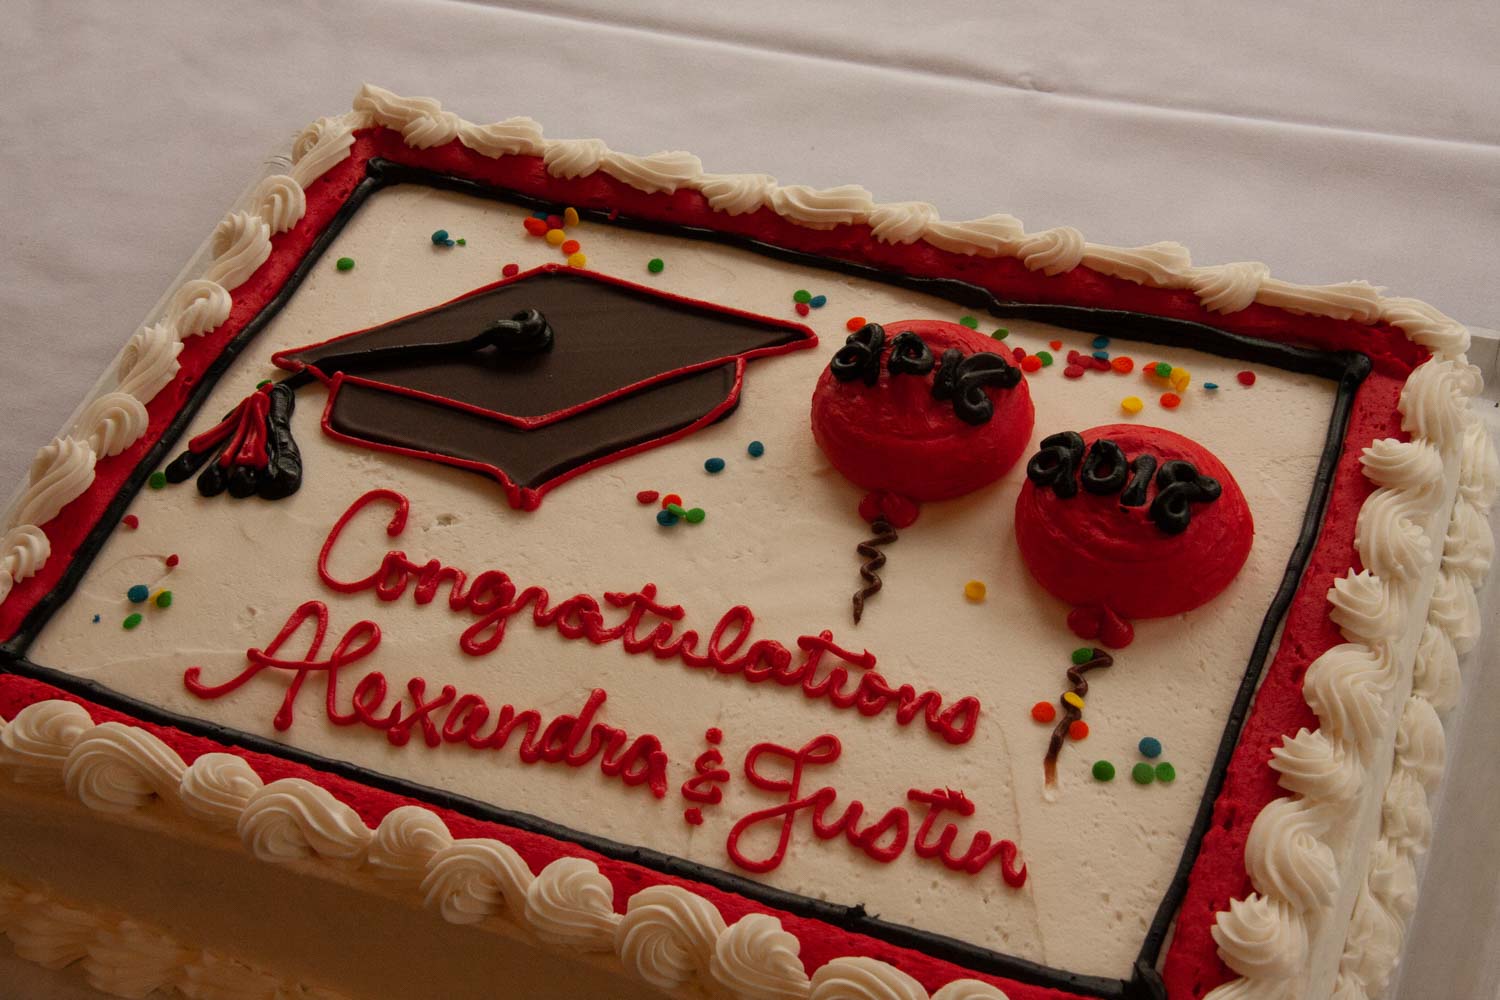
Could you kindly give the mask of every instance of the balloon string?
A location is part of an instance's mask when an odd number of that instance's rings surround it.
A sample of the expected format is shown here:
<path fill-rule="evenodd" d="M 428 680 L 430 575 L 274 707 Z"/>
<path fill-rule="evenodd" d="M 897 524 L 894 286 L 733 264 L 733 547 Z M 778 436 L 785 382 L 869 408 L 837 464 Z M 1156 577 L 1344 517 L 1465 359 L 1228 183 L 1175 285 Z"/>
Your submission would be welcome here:
<path fill-rule="evenodd" d="M 1056 763 L 1069 729 L 1074 722 L 1081 718 L 1082 710 L 1065 699 L 1060 699 L 1063 711 L 1052 733 L 1044 763 L 1045 782 L 1049 786 L 1056 785 Z M 1093 648 L 1091 659 L 1082 664 L 1071 666 L 1066 673 L 1071 686 L 1070 691 L 1081 700 L 1087 695 L 1088 682 L 1082 675 L 1089 670 L 1112 666 L 1113 657 L 1103 649 Z"/>
<path fill-rule="evenodd" d="M 856 625 L 860 622 L 866 600 L 882 589 L 883 584 L 878 572 L 886 563 L 888 557 L 876 547 L 887 545 L 897 540 L 898 536 L 891 524 L 883 517 L 877 517 L 870 526 L 875 535 L 857 544 L 856 551 L 864 560 L 859 571 L 866 584 L 852 596 L 853 618 Z"/>

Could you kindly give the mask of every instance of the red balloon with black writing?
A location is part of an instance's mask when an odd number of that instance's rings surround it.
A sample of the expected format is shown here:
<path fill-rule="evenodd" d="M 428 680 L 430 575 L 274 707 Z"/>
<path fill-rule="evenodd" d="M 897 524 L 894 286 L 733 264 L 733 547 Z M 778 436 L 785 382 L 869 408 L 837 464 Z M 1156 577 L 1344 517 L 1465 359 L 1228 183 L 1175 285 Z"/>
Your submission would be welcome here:
<path fill-rule="evenodd" d="M 863 380 L 839 381 L 828 366 L 818 381 L 812 399 L 811 417 L 813 436 L 833 466 L 851 482 L 869 491 L 881 491 L 918 501 L 937 501 L 961 496 L 997 480 L 1023 456 L 1033 428 L 1034 410 L 1025 378 L 1012 387 L 983 387 L 993 406 L 993 415 L 977 425 L 960 419 L 951 403 L 933 397 L 934 373 L 892 375 L 884 363 L 873 386 Z M 953 347 L 969 356 L 988 352 L 1010 357 L 992 338 L 958 324 L 935 320 L 912 320 L 884 324 L 892 338 L 909 331 L 921 337 L 936 356 Z"/>
<path fill-rule="evenodd" d="M 1177 433 L 1151 426 L 1118 423 L 1081 432 L 1087 447 L 1104 438 L 1117 443 L 1128 460 L 1150 453 L 1160 465 L 1173 460 L 1190 462 L 1200 474 L 1217 480 L 1223 491 L 1213 502 L 1192 505 L 1189 525 L 1177 535 L 1166 532 L 1148 514 L 1160 487 L 1153 482 L 1142 505 L 1124 507 L 1119 493 L 1097 494 L 1081 488 L 1069 498 L 1027 479 L 1018 497 L 1014 524 L 1021 554 L 1035 579 L 1055 597 L 1079 609 L 1098 609 L 1126 619 L 1163 617 L 1182 613 L 1206 603 L 1226 588 L 1245 564 L 1254 537 L 1253 521 L 1245 497 L 1227 467 L 1202 445 Z"/>

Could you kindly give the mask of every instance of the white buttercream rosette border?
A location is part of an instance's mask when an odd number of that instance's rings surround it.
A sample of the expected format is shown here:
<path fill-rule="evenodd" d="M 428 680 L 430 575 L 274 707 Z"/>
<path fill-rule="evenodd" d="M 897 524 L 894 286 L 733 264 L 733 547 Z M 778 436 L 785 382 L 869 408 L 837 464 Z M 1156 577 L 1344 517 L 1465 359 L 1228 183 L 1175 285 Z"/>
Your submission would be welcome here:
<path fill-rule="evenodd" d="M 972 978 L 949 983 L 931 995 L 919 982 L 888 963 L 867 957 L 837 957 L 808 977 L 799 955 L 801 942 L 769 914 L 748 914 L 730 926 L 708 899 L 676 885 L 651 886 L 630 896 L 623 914 L 614 911 L 614 887 L 591 860 L 560 857 L 535 874 L 515 850 L 494 838 L 455 839 L 437 814 L 417 806 L 399 806 L 371 830 L 354 810 L 319 785 L 295 777 L 265 783 L 243 758 L 226 753 L 206 753 L 188 766 L 172 748 L 143 728 L 112 722 L 96 724 L 80 705 L 60 699 L 34 702 L 0 727 L 0 775 L 24 785 L 61 792 L 96 813 L 127 814 L 146 809 L 173 811 L 183 820 L 237 839 L 254 858 L 271 863 L 314 861 L 409 888 L 446 922 L 463 926 L 501 919 L 526 932 L 541 946 L 561 952 L 613 955 L 623 972 L 666 992 L 696 986 L 741 1000 L 1006 1000 L 1004 991 Z M 0 876 L 0 927 L 15 936 L 14 888 Z M 80 925 L 79 945 L 64 964 L 93 954 L 83 946 L 105 925 L 91 918 Z M 142 950 L 160 944 L 152 935 L 141 935 Z M 39 960 L 17 944 L 22 958 Z M 128 952 L 132 941 L 115 943 Z"/>
<path fill-rule="evenodd" d="M 483 126 L 468 122 L 430 98 L 407 98 L 366 83 L 348 114 L 316 120 L 293 143 L 291 172 L 264 177 L 253 193 L 249 209 L 229 213 L 213 232 L 213 260 L 204 275 L 186 282 L 173 295 L 166 317 L 137 331 L 119 362 L 118 387 L 91 401 L 73 426 L 38 452 L 22 495 L 0 534 L 0 603 L 17 583 L 35 574 L 51 555 L 44 525 L 91 486 L 97 458 L 120 453 L 146 432 L 145 404 L 176 375 L 181 340 L 213 330 L 227 319 L 233 305 L 231 295 L 270 255 L 270 235 L 294 228 L 306 211 L 305 187 L 349 155 L 356 129 L 379 125 L 398 131 L 409 146 L 426 149 L 456 140 L 482 156 L 539 155 L 551 175 L 570 179 L 601 171 L 644 192 L 700 191 L 713 210 L 734 216 L 767 208 L 795 224 L 822 230 L 843 224 L 868 224 L 881 242 L 907 244 L 920 240 L 945 251 L 984 257 L 1015 257 L 1031 270 L 1053 276 L 1080 266 L 1151 287 L 1190 289 L 1207 310 L 1235 313 L 1256 302 L 1294 312 L 1371 324 L 1385 320 L 1442 359 L 1462 358 L 1469 346 L 1467 328 L 1420 300 L 1383 296 L 1380 289 L 1363 281 L 1304 286 L 1271 277 L 1265 264 L 1251 261 L 1195 266 L 1186 247 L 1172 241 L 1124 249 L 1086 241 L 1076 228 L 1065 226 L 1028 233 L 1017 218 L 1002 213 L 967 221 L 943 221 L 932 204 L 920 202 L 878 203 L 858 184 L 824 189 L 780 184 L 767 174 L 707 174 L 691 152 L 668 151 L 642 156 L 614 152 L 601 139 L 544 139 L 540 124 L 522 116 Z"/>

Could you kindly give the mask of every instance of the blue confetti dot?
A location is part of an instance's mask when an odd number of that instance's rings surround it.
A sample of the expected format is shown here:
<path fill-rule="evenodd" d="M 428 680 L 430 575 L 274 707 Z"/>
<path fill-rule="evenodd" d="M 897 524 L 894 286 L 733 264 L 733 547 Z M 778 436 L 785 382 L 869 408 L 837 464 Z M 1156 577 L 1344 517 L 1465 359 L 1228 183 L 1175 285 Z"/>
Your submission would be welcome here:
<path fill-rule="evenodd" d="M 101 614 L 94 614 L 92 618 L 92 623 L 96 624 L 101 622 Z"/>
<path fill-rule="evenodd" d="M 532 213 L 532 217 L 545 221 L 548 219 L 549 215 L 546 211 L 537 211 Z"/>
<path fill-rule="evenodd" d="M 1107 348 L 1110 342 L 1110 338 L 1106 336 L 1099 336 L 1093 339 L 1092 344 L 1093 348 L 1098 349 L 1102 349 Z"/>
<path fill-rule="evenodd" d="M 748 454 L 753 458 L 759 458 L 764 454 L 765 450 L 764 444 L 758 440 L 751 441 L 747 448 Z"/>
<path fill-rule="evenodd" d="M 431 242 L 435 245 L 444 245 L 448 243 L 449 239 L 449 233 L 444 229 L 440 229 L 433 232 L 431 236 Z"/>
<path fill-rule="evenodd" d="M 1216 391 L 1219 387 L 1217 383 L 1211 382 L 1205 382 L 1202 387 L 1208 391 Z"/>
<path fill-rule="evenodd" d="M 658 524 L 664 527 L 671 527 L 677 524 L 679 519 L 675 514 L 668 510 L 662 509 L 656 513 L 656 520 Z"/>
<path fill-rule="evenodd" d="M 1105 361 L 1109 360 L 1110 356 L 1109 352 L 1104 350 L 1095 350 L 1092 355 L 1096 359 Z"/>
<path fill-rule="evenodd" d="M 811 308 L 820 308 L 826 305 L 827 297 L 821 294 L 812 297 L 808 303 Z"/>
<path fill-rule="evenodd" d="M 1159 739 L 1150 736 L 1142 738 L 1139 742 L 1138 747 L 1140 753 L 1147 758 L 1154 758 L 1159 757 L 1162 752 L 1162 745 Z"/>
<path fill-rule="evenodd" d="M 143 584 L 138 584 L 129 588 L 127 592 L 127 598 L 132 603 L 143 603 L 149 598 L 150 594 L 149 588 Z"/>
<path fill-rule="evenodd" d="M 716 474 L 720 472 L 725 468 L 726 464 L 725 459 L 718 457 L 713 457 L 706 460 L 704 464 L 705 470 L 711 474 Z"/>

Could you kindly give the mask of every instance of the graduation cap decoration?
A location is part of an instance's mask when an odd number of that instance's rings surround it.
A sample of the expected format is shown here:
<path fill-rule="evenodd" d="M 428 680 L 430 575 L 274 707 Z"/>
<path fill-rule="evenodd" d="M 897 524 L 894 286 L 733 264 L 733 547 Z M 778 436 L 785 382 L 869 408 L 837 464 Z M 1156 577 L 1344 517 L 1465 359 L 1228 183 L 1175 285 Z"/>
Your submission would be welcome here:
<path fill-rule="evenodd" d="M 498 480 L 515 509 L 534 510 L 549 489 L 591 468 L 684 436 L 727 415 L 737 405 L 749 360 L 815 346 L 817 337 L 806 326 L 676 296 L 590 271 L 550 263 L 400 319 L 273 355 L 272 363 L 293 373 L 279 383 L 265 383 L 214 427 L 194 438 L 166 470 L 169 481 L 180 482 L 199 472 L 199 492 L 276 499 L 297 491 L 302 466 L 289 426 L 296 389 L 317 379 L 329 388 L 321 427 L 336 440 L 483 472 Z"/>

